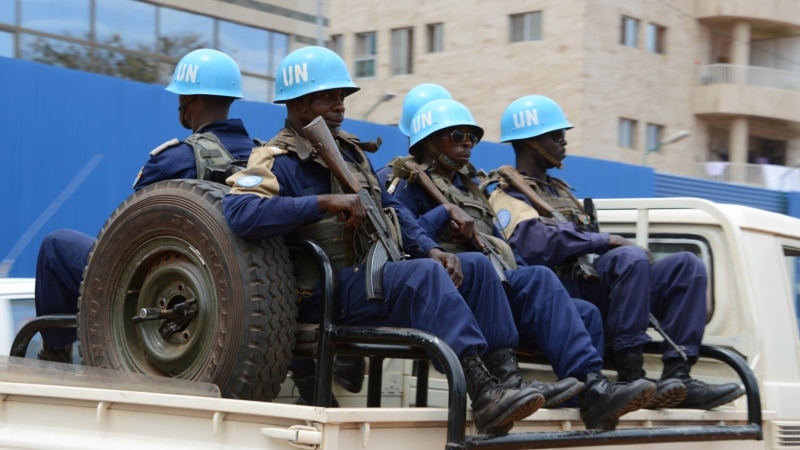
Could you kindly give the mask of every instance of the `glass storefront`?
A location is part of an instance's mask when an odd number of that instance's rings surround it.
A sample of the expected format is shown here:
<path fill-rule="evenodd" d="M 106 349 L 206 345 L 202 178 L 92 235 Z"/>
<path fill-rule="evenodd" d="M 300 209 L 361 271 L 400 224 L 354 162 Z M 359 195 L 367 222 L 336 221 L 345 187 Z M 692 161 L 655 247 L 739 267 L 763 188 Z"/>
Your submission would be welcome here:
<path fill-rule="evenodd" d="M 243 75 L 243 90 L 245 100 L 269 102 L 273 95 L 274 73 L 280 60 L 289 52 L 289 35 L 135 0 L 2 0 L 0 4 L 0 56 L 16 57 L 69 68 L 110 75 L 149 83 L 166 84 L 178 59 L 191 50 L 207 47 L 216 48 L 231 55 L 239 65 Z M 14 44 L 14 37 L 20 40 L 17 48 Z"/>

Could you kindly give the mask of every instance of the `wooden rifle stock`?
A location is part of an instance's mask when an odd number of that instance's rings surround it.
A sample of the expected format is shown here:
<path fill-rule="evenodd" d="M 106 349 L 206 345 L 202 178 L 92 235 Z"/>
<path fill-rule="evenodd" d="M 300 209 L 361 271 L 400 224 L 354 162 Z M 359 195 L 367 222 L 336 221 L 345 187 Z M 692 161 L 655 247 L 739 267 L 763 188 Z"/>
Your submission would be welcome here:
<path fill-rule="evenodd" d="M 442 205 L 448 204 L 449 202 L 442 192 L 436 187 L 433 181 L 425 170 L 415 162 L 411 161 L 406 161 L 403 166 L 410 174 L 408 182 L 415 180 L 419 182 L 425 191 L 438 203 Z M 475 239 L 477 245 L 481 252 L 487 255 L 490 259 L 500 280 L 507 289 L 511 287 L 503 271 L 511 269 L 492 244 L 482 234 L 478 233 Z M 449 221 L 452 229 L 457 230 L 459 227 L 453 220 Z"/>
<path fill-rule="evenodd" d="M 383 265 L 388 261 L 399 261 L 405 257 L 394 239 L 383 211 L 378 206 L 371 194 L 362 186 L 354 175 L 350 172 L 328 127 L 321 116 L 318 116 L 303 128 L 303 132 L 316 152 L 323 160 L 346 192 L 355 193 L 364 204 L 367 211 L 367 219 L 360 224 L 360 228 L 367 236 L 371 244 L 366 261 L 366 286 L 367 296 L 371 299 L 383 299 L 382 278 Z"/>
<path fill-rule="evenodd" d="M 352 174 L 348 168 L 329 129 L 322 116 L 318 116 L 303 128 L 303 132 L 312 145 L 314 149 L 326 163 L 336 179 L 347 193 L 356 193 L 362 188 L 356 177 Z"/>
<path fill-rule="evenodd" d="M 552 217 L 558 223 L 564 223 L 569 222 L 564 216 L 543 199 L 535 192 L 514 167 L 505 164 L 497 169 L 498 174 L 513 188 L 524 195 L 532 204 L 539 214 L 548 217 Z M 573 271 L 585 279 L 596 282 L 599 278 L 599 274 L 587 255 L 580 255 L 576 259 Z"/>

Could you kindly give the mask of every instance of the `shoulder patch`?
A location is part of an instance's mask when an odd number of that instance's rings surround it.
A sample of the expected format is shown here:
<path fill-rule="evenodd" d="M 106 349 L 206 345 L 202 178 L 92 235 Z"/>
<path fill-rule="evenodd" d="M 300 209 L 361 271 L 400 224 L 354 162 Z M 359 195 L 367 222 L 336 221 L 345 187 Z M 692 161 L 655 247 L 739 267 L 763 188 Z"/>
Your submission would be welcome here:
<path fill-rule="evenodd" d="M 252 175 L 247 175 L 249 176 L 244 176 L 236 180 L 236 185 L 242 187 L 247 188 L 251 188 L 256 186 L 260 184 L 263 180 L 262 176 Z"/>
<path fill-rule="evenodd" d="M 502 209 L 496 213 L 496 219 L 498 227 L 502 230 L 504 230 L 509 226 L 511 219 L 511 214 L 509 210 L 505 209 Z"/>
<path fill-rule="evenodd" d="M 272 146 L 264 147 L 273 153 L 271 155 L 275 156 L 288 154 L 290 152 L 288 150 Z"/>
<path fill-rule="evenodd" d="M 172 139 L 163 143 L 157 147 L 150 151 L 150 156 L 152 157 L 157 155 L 168 148 L 180 144 L 180 140 L 176 138 L 172 138 Z"/>

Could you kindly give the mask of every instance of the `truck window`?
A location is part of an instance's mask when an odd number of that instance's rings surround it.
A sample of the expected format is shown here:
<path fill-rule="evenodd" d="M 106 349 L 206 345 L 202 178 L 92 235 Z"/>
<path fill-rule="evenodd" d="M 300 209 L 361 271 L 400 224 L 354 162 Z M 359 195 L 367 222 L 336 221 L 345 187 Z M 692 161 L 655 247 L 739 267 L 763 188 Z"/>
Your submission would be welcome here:
<path fill-rule="evenodd" d="M 694 254 L 698 257 L 705 263 L 708 278 L 707 297 L 707 303 L 706 307 L 707 313 L 707 323 L 713 315 L 714 309 L 713 282 L 713 260 L 710 248 L 707 241 L 701 237 L 688 235 L 673 235 L 651 234 L 648 240 L 648 246 L 655 260 L 659 260 L 676 253 L 686 251 Z M 635 236 L 631 234 L 621 234 L 629 239 L 635 239 Z"/>
<path fill-rule="evenodd" d="M 800 335 L 800 257 L 800 249 L 788 247 L 784 247 L 784 252 L 787 270 L 794 299 L 794 314 L 798 328 L 798 332 Z"/>

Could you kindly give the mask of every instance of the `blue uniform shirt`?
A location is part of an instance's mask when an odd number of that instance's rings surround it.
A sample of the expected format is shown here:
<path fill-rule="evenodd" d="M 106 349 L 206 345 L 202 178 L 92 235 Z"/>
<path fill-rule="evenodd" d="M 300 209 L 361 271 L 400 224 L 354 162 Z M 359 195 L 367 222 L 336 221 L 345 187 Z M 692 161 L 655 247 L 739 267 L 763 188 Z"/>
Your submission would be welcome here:
<path fill-rule="evenodd" d="M 138 190 L 159 181 L 174 179 L 197 179 L 195 156 L 194 151 L 190 145 L 179 142 L 171 146 L 168 146 L 150 157 L 146 164 L 142 168 L 134 184 L 133 189 Z M 195 133 L 211 132 L 217 136 L 221 142 L 234 158 L 246 160 L 255 144 L 245 128 L 243 122 L 239 119 L 229 119 L 210 123 L 198 129 Z"/>
<path fill-rule="evenodd" d="M 224 212 L 232 229 L 240 236 L 252 239 L 257 239 L 286 234 L 302 225 L 320 220 L 326 212 L 319 210 L 317 195 L 331 194 L 331 171 L 311 160 L 310 155 L 297 156 L 303 152 L 276 155 L 270 170 L 253 175 L 261 180 L 274 177 L 275 186 L 268 188 L 270 195 L 252 195 L 240 185 L 235 185 L 231 194 L 226 195 L 223 201 Z M 413 216 L 403 206 L 381 189 L 381 201 L 384 208 L 393 207 L 397 212 L 404 244 L 413 257 L 424 257 L 433 248 L 440 248 L 417 223 Z M 259 158 L 259 149 L 254 152 L 247 169 L 236 175 L 247 177 L 255 167 L 253 162 Z M 311 148 L 307 140 L 296 134 L 298 146 Z M 343 151 L 344 157 L 348 158 L 347 152 Z"/>

